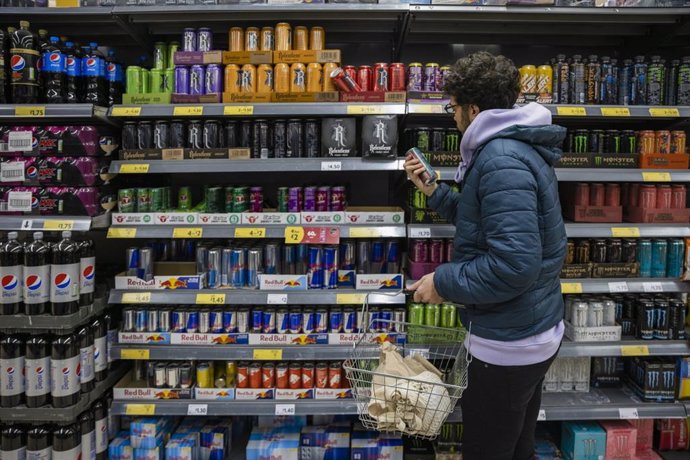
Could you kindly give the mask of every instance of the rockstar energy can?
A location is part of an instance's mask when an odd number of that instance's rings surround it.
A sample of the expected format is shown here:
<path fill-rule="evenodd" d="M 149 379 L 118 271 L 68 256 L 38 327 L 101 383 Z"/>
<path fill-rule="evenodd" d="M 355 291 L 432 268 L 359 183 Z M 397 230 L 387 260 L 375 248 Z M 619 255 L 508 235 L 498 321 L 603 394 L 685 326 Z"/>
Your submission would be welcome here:
<path fill-rule="evenodd" d="M 273 91 L 273 67 L 268 64 L 260 64 L 257 69 L 257 78 L 256 87 L 257 93 L 269 93 Z"/>
<path fill-rule="evenodd" d="M 238 27 L 234 27 L 230 29 L 229 36 L 229 44 L 230 44 L 229 48 L 231 52 L 244 51 L 244 32 L 242 28 Z"/>
<path fill-rule="evenodd" d="M 240 91 L 240 74 L 241 72 L 239 66 L 235 64 L 229 64 L 225 66 L 224 75 L 224 88 L 225 92 L 232 93 L 236 93 Z"/>
<path fill-rule="evenodd" d="M 293 50 L 309 50 L 308 41 L 309 34 L 307 28 L 303 26 L 296 26 L 294 30 L 293 41 Z"/>
<path fill-rule="evenodd" d="M 323 85 L 323 79 L 322 68 L 321 64 L 317 63 L 309 63 L 306 70 L 306 88 L 307 92 L 318 92 L 322 91 Z"/>
<path fill-rule="evenodd" d="M 292 49 L 292 31 L 291 26 L 287 23 L 280 23 L 276 25 L 274 34 L 275 38 L 275 51 L 288 51 Z"/>
<path fill-rule="evenodd" d="M 240 77 L 240 92 L 247 93 L 255 93 L 257 88 L 256 81 L 256 67 L 251 64 L 246 64 L 242 66 Z"/>
<path fill-rule="evenodd" d="M 303 63 L 293 63 L 290 68 L 290 93 L 301 93 L 306 91 L 306 69 Z"/>
<path fill-rule="evenodd" d="M 275 64 L 273 71 L 274 81 L 274 88 L 276 92 L 285 93 L 290 92 L 290 77 L 291 73 L 289 64 L 284 63 Z"/>
<path fill-rule="evenodd" d="M 330 62 L 324 64 L 322 69 L 323 89 L 324 92 L 332 91 L 336 91 L 335 87 L 330 77 L 332 73 L 338 66 L 336 63 Z"/>
<path fill-rule="evenodd" d="M 271 27 L 263 27 L 261 30 L 260 47 L 261 51 L 270 51 L 274 50 L 275 46 L 274 29 Z"/>

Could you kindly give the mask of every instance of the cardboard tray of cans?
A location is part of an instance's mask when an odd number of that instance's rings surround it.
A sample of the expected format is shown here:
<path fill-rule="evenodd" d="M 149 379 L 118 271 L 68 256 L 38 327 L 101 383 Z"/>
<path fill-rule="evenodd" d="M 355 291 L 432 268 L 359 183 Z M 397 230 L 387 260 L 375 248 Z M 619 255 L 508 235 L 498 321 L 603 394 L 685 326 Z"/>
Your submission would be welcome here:
<path fill-rule="evenodd" d="M 197 65 L 220 64 L 224 63 L 224 51 L 177 51 L 174 55 L 174 65 Z"/>
<path fill-rule="evenodd" d="M 235 400 L 292 400 L 315 399 L 326 399 L 330 400 L 341 399 L 349 399 L 353 397 L 351 388 L 345 388 L 336 389 L 324 388 L 292 389 L 285 389 L 271 388 L 263 389 L 241 388 L 235 388 Z"/>
<path fill-rule="evenodd" d="M 562 269 L 560 274 L 560 278 L 567 279 L 590 278 L 592 273 L 592 263 L 587 263 L 585 264 L 570 264 L 564 265 Z"/>
<path fill-rule="evenodd" d="M 647 358 L 633 357 L 628 364 L 625 378 L 638 396 L 644 400 L 658 402 L 671 401 L 675 401 L 677 370 L 677 363 L 673 358 L 667 359 L 662 358 L 654 360 Z M 649 373 L 654 373 L 657 378 L 648 378 Z"/>
<path fill-rule="evenodd" d="M 352 288 L 362 291 L 395 290 L 394 291 L 403 289 L 404 285 L 404 278 L 402 274 L 356 274 L 351 270 L 338 270 L 338 288 Z M 262 274 L 258 276 L 259 280 L 259 289 L 263 291 L 306 291 L 310 289 L 308 283 L 307 276 L 303 275 L 270 275 Z"/>
<path fill-rule="evenodd" d="M 196 263 L 192 262 L 155 262 L 153 266 L 154 275 L 152 280 L 148 281 L 134 276 L 128 276 L 125 271 L 115 276 L 115 289 L 132 290 L 140 289 L 145 290 L 188 289 L 193 289 L 197 290 L 203 288 L 203 276 L 197 274 Z"/>
<path fill-rule="evenodd" d="M 576 206 L 570 206 L 565 209 L 565 214 L 567 218 L 574 222 L 605 223 L 623 223 L 623 210 L 622 206 Z"/>
<path fill-rule="evenodd" d="M 383 332 L 379 333 L 339 333 L 283 334 L 237 333 L 224 333 L 220 334 L 208 333 L 142 332 L 119 332 L 118 337 L 118 343 L 122 344 L 151 345 L 163 346 L 168 345 L 181 345 L 204 346 L 214 345 L 223 346 L 246 345 L 283 346 L 349 345 L 353 345 L 361 340 L 372 345 L 377 345 L 387 342 L 403 346 L 406 342 L 406 335 L 402 333 Z"/>
<path fill-rule="evenodd" d="M 312 63 L 341 63 L 341 50 L 334 49 L 332 50 L 298 50 L 276 51 L 273 52 L 273 63 L 288 63 L 286 64 L 301 63 L 305 64 Z"/>
<path fill-rule="evenodd" d="M 448 222 L 443 218 L 437 212 L 430 209 L 426 209 L 410 207 L 408 209 L 410 223 L 437 224 L 447 224 Z"/>
<path fill-rule="evenodd" d="M 129 150 L 120 150 L 118 154 L 120 160 L 164 160 L 168 161 L 175 160 L 225 159 L 232 159 L 245 160 L 250 159 L 250 148 L 225 148 L 205 149 L 179 148 L 177 149 L 151 149 Z"/>
<path fill-rule="evenodd" d="M 642 154 L 640 157 L 640 167 L 644 169 L 688 169 L 690 164 L 690 155 L 686 154 Z"/>
<path fill-rule="evenodd" d="M 690 221 L 690 209 L 686 208 L 682 209 L 674 208 L 665 209 L 633 207 L 628 206 L 625 210 L 625 219 L 627 222 L 642 223 L 657 223 L 661 224 L 668 223 L 686 223 Z"/>
<path fill-rule="evenodd" d="M 222 95 L 222 103 L 268 103 L 272 102 L 272 93 L 250 93 L 246 92 L 240 93 L 236 93 L 224 92 Z"/>
<path fill-rule="evenodd" d="M 622 336 L 622 328 L 620 325 L 614 326 L 592 327 L 574 327 L 569 321 L 565 320 L 565 334 L 568 339 L 575 342 L 605 342 L 620 341 Z"/>
<path fill-rule="evenodd" d="M 135 380 L 133 372 L 130 372 L 117 383 L 113 389 L 113 398 L 117 400 L 168 400 L 191 399 L 193 394 L 194 388 L 156 388 L 148 387 L 148 382 Z"/>
<path fill-rule="evenodd" d="M 222 99 L 222 93 L 213 93 L 211 94 L 198 95 L 180 94 L 172 94 L 171 99 L 172 104 L 184 104 L 197 103 L 201 104 L 210 103 L 220 103 Z"/>
<path fill-rule="evenodd" d="M 190 225 L 194 224 L 215 225 L 289 225 L 298 224 L 302 221 L 299 213 L 283 213 L 275 212 L 253 213 L 199 213 L 177 212 L 170 212 L 166 213 L 112 213 L 111 226 L 134 225 Z"/>
<path fill-rule="evenodd" d="M 592 278 L 620 278 L 637 277 L 639 273 L 639 263 L 592 263 L 590 267 L 592 268 L 591 275 Z"/>
<path fill-rule="evenodd" d="M 603 154 L 581 153 L 564 153 L 556 167 L 563 168 L 604 168 L 608 169 L 625 168 L 640 168 L 640 154 Z"/>
<path fill-rule="evenodd" d="M 361 92 L 340 93 L 340 102 L 361 103 L 375 102 L 384 103 L 400 103 L 402 104 L 406 102 L 406 92 L 391 92 L 369 91 L 359 91 Z"/>
<path fill-rule="evenodd" d="M 256 65 L 265 64 L 273 64 L 273 51 L 222 51 L 222 63 L 226 65 L 231 64 L 239 65 L 248 64 Z"/>
<path fill-rule="evenodd" d="M 271 93 L 271 101 L 278 103 L 294 103 L 339 102 L 339 93 L 335 90 L 330 92 L 313 92 L 293 93 L 277 92 Z"/>
<path fill-rule="evenodd" d="M 172 93 L 124 93 L 123 96 L 123 104 L 139 105 L 158 104 L 170 104 L 172 99 Z"/>

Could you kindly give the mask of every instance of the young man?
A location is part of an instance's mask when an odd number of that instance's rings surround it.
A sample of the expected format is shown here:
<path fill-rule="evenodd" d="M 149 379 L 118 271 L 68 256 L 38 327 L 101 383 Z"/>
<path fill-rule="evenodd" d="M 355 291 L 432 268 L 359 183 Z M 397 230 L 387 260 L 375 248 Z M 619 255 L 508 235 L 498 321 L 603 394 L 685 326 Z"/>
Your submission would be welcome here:
<path fill-rule="evenodd" d="M 413 285 L 415 302 L 440 303 L 445 300 L 465 305 L 460 311 L 462 322 L 470 331 L 465 343 L 473 359 L 469 367 L 468 386 L 461 400 L 464 425 L 463 460 L 528 460 L 534 456 L 534 433 L 541 401 L 541 388 L 544 376 L 558 352 L 564 331 L 563 320 L 564 309 L 559 276 L 566 252 L 566 235 L 559 202 L 557 181 L 554 170 L 566 130 L 551 124 L 551 112 L 534 102 L 520 108 L 514 107 L 519 91 L 519 73 L 510 59 L 481 52 L 457 60 L 444 89 L 452 101 L 446 108 L 453 116 L 462 136 L 460 149 L 462 157 L 455 179 L 461 186 L 461 193 L 455 193 L 445 184 L 424 185 L 419 176 L 424 169 L 417 160 L 407 160 L 405 166 L 409 179 L 429 197 L 428 204 L 456 227 L 453 262 L 439 266 L 435 272 L 420 279 Z"/>

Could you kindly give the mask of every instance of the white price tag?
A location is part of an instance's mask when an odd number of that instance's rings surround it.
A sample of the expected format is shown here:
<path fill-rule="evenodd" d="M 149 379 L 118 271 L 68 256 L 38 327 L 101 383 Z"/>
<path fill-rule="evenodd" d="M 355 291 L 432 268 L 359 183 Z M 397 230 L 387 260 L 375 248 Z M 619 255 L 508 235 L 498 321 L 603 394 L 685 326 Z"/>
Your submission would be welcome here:
<path fill-rule="evenodd" d="M 661 283 L 659 282 L 646 282 L 644 283 L 643 284 L 643 291 L 646 293 L 662 293 L 663 291 L 663 287 Z"/>
<path fill-rule="evenodd" d="M 0 164 L 0 182 L 23 182 L 25 179 L 25 163 L 22 161 L 15 161 L 11 162 L 5 162 Z"/>
<path fill-rule="evenodd" d="M 206 404 L 189 404 L 188 406 L 188 410 L 187 415 L 192 416 L 206 416 L 208 413 L 208 405 Z"/>
<path fill-rule="evenodd" d="M 29 219 L 24 219 L 26 220 L 22 220 L 21 229 L 22 230 L 31 230 L 33 225 L 33 220 Z"/>
<path fill-rule="evenodd" d="M 286 293 L 282 293 L 280 294 L 268 294 L 267 297 L 267 304 L 272 305 L 286 305 L 288 302 L 288 294 Z"/>
<path fill-rule="evenodd" d="M 294 416 L 295 414 L 295 404 L 276 404 L 275 409 L 275 415 L 278 416 Z"/>
<path fill-rule="evenodd" d="M 420 356 L 426 359 L 429 359 L 429 349 L 409 349 L 409 351 L 408 356 L 412 357 L 416 356 Z"/>
<path fill-rule="evenodd" d="M 619 418 L 622 419 L 639 419 L 639 416 L 637 408 L 619 408 Z"/>
<path fill-rule="evenodd" d="M 33 150 L 32 146 L 33 140 L 32 131 L 14 131 L 9 133 L 8 138 L 8 151 L 20 151 L 29 152 Z"/>
<path fill-rule="evenodd" d="M 431 238 L 431 229 L 429 228 L 423 228 L 413 227 L 411 228 L 410 229 L 410 238 Z"/>
<path fill-rule="evenodd" d="M 341 171 L 342 169 L 342 162 L 340 161 L 322 161 L 321 164 L 321 171 Z"/>
<path fill-rule="evenodd" d="M 609 282 L 608 285 L 610 294 L 611 293 L 625 293 L 629 292 L 629 288 L 628 287 L 627 282 Z"/>
<path fill-rule="evenodd" d="M 540 409 L 538 415 L 537 421 L 546 421 L 546 412 L 544 409 Z"/>
<path fill-rule="evenodd" d="M 33 197 L 31 192 L 19 192 L 13 191 L 8 193 L 8 206 L 7 210 L 10 212 L 30 212 L 32 209 L 32 201 Z"/>

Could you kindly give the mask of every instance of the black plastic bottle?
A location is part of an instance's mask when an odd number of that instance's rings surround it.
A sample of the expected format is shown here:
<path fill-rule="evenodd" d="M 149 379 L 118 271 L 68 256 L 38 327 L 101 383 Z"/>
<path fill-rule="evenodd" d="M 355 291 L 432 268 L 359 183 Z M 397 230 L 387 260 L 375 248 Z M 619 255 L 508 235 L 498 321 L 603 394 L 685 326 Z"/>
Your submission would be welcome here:
<path fill-rule="evenodd" d="M 23 273 L 24 285 L 24 312 L 28 315 L 38 315 L 47 313 L 49 311 L 51 275 L 50 274 L 50 255 L 51 249 L 49 244 L 44 241 L 42 232 L 35 232 L 33 235 L 33 241 L 25 245 L 24 256 L 24 269 Z"/>
<path fill-rule="evenodd" d="M 51 383 L 50 379 L 51 371 L 51 343 L 48 336 L 42 335 L 28 337 L 25 347 L 25 368 L 26 390 L 26 401 L 27 407 L 33 408 L 45 406 L 51 402 Z"/>
<path fill-rule="evenodd" d="M 95 440 L 96 460 L 108 460 L 108 448 L 109 444 L 108 431 L 108 412 L 105 400 L 100 399 L 93 405 L 93 410 L 95 422 Z"/>
<path fill-rule="evenodd" d="M 17 241 L 18 232 L 10 232 L 8 235 L 8 240 L 0 243 L 0 287 L 1 291 L 0 302 L 0 315 L 13 315 L 21 312 L 23 304 L 23 291 L 22 286 L 24 255 L 24 246 Z"/>
<path fill-rule="evenodd" d="M 80 264 L 79 248 L 78 244 L 71 239 L 71 232 L 66 231 L 62 233 L 63 239 L 52 246 L 51 263 L 51 275 L 52 279 L 50 296 L 51 306 L 51 313 L 56 316 L 73 314 L 78 312 L 79 304 Z"/>
<path fill-rule="evenodd" d="M 88 460 L 95 458 L 96 446 L 95 419 L 91 410 L 88 410 L 79 416 L 78 422 L 79 422 L 81 434 L 81 460 Z"/>
<path fill-rule="evenodd" d="M 9 408 L 19 406 L 25 402 L 25 390 L 23 374 L 25 362 L 24 355 L 24 344 L 21 338 L 16 335 L 5 335 L 0 337 L 0 407 Z"/>
<path fill-rule="evenodd" d="M 81 435 L 79 425 L 75 424 L 70 424 L 72 425 L 60 426 L 53 431 L 52 441 L 53 451 L 53 459 L 68 460 L 79 460 L 81 457 Z"/>
<path fill-rule="evenodd" d="M 89 324 L 78 329 L 76 333 L 78 338 L 80 350 L 80 358 L 79 373 L 81 392 L 84 393 L 88 393 L 95 388 L 94 363 L 94 340 L 93 331 Z"/>
<path fill-rule="evenodd" d="M 104 318 L 97 318 L 92 321 L 91 326 L 94 338 L 94 371 L 96 383 L 106 379 L 108 371 L 108 356 L 107 334 L 108 336 L 107 326 Z"/>
<path fill-rule="evenodd" d="M 93 304 L 94 300 L 96 266 L 94 242 L 89 237 L 79 242 L 80 266 L 80 300 L 79 302 L 80 306 L 85 306 Z"/>
<path fill-rule="evenodd" d="M 42 425 L 44 426 L 32 426 L 27 432 L 27 459 L 48 459 L 52 458 L 52 432 L 49 426 Z"/>
<path fill-rule="evenodd" d="M 14 30 L 10 37 L 10 51 L 9 53 L 11 78 L 10 80 L 11 90 L 10 94 L 13 103 L 34 103 L 38 102 L 39 96 L 39 73 L 38 68 L 40 56 L 37 38 L 29 29 L 30 25 L 29 21 L 21 21 L 19 29 Z"/>
<path fill-rule="evenodd" d="M 51 393 L 53 406 L 57 408 L 62 408 L 72 406 L 78 403 L 80 396 L 80 381 L 77 373 L 80 359 L 80 351 L 77 337 L 72 334 L 68 334 L 55 337 L 52 344 L 51 357 Z"/>
<path fill-rule="evenodd" d="M 9 425 L 4 427 L 0 433 L 0 458 L 5 459 L 24 459 L 26 455 L 26 438 L 24 430 L 20 426 L 14 425 Z"/>

